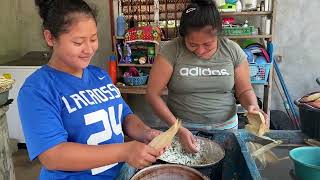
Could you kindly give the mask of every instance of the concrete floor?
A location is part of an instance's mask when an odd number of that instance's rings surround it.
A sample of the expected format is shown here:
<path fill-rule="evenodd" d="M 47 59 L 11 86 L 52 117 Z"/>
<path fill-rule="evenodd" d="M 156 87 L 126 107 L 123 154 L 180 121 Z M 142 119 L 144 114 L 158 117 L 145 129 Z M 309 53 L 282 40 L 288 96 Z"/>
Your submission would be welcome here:
<path fill-rule="evenodd" d="M 41 166 L 40 162 L 37 160 L 36 160 L 32 162 L 29 159 L 27 152 L 27 150 L 23 149 L 19 149 L 18 151 L 13 154 L 13 159 L 14 167 L 16 178 L 16 180 L 37 180 L 40 172 Z"/>

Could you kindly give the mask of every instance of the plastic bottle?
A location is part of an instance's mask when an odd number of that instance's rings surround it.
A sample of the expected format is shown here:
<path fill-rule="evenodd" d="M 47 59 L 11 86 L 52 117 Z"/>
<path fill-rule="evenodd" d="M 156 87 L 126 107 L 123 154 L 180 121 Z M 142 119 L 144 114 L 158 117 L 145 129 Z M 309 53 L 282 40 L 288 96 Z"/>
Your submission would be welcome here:
<path fill-rule="evenodd" d="M 108 66 L 109 74 L 112 80 L 112 81 L 114 85 L 117 81 L 117 72 L 116 57 L 113 55 L 111 55 L 108 64 L 109 62 Z"/>
<path fill-rule="evenodd" d="M 238 0 L 236 3 L 236 12 L 241 12 L 242 10 L 242 4 L 240 0 Z"/>
<path fill-rule="evenodd" d="M 117 17 L 116 24 L 117 22 L 117 36 L 122 37 L 124 37 L 125 33 L 126 26 L 126 22 L 125 18 L 122 13 Z"/>
<path fill-rule="evenodd" d="M 261 1 L 260 6 L 261 11 L 265 11 L 265 5 L 264 1 Z"/>
<path fill-rule="evenodd" d="M 132 16 L 129 21 L 129 23 L 128 27 L 131 28 L 138 26 L 138 24 L 135 18 Z"/>

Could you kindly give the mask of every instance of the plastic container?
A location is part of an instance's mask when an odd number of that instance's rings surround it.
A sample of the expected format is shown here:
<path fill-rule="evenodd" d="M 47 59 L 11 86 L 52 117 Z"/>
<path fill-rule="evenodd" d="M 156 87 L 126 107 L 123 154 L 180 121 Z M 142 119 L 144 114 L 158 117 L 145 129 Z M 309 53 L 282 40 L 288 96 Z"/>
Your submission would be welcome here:
<path fill-rule="evenodd" d="M 273 63 L 266 63 L 262 64 L 249 64 L 250 75 L 250 79 L 252 84 L 262 84 L 267 83 L 270 70 L 271 64 Z"/>
<path fill-rule="evenodd" d="M 236 2 L 236 10 L 237 12 L 241 12 L 242 10 L 242 4 L 240 0 Z"/>
<path fill-rule="evenodd" d="M 145 85 L 147 83 L 148 75 L 144 75 L 146 76 L 142 76 L 132 77 L 134 76 L 127 77 L 123 77 L 124 81 L 125 84 L 127 85 L 134 86 L 138 86 Z"/>
<path fill-rule="evenodd" d="M 238 35 L 251 35 L 253 31 L 254 27 L 253 26 L 250 26 L 246 27 L 223 27 L 223 30 L 222 31 L 224 35 L 231 35 L 229 36 L 233 35 L 231 36 Z"/>
<path fill-rule="evenodd" d="M 300 147 L 292 150 L 289 153 L 290 158 L 292 159 L 294 163 L 295 173 L 295 177 L 300 180 L 319 180 L 320 178 L 320 147 Z"/>
<path fill-rule="evenodd" d="M 125 33 L 126 25 L 126 21 L 124 16 L 122 15 L 124 14 L 120 14 L 117 18 L 116 20 L 117 28 L 117 36 L 122 37 L 124 37 Z"/>
<path fill-rule="evenodd" d="M 109 62 L 108 66 L 109 74 L 112 80 L 113 84 L 116 84 L 117 80 L 117 70 L 116 57 L 113 55 L 111 55 L 108 64 Z"/>
<path fill-rule="evenodd" d="M 320 137 L 320 109 L 317 109 L 304 103 L 299 103 L 300 99 L 299 99 L 295 101 L 295 103 L 299 108 L 299 112 L 301 127 L 301 131 L 305 134 L 311 138 L 314 138 L 319 139 Z"/>

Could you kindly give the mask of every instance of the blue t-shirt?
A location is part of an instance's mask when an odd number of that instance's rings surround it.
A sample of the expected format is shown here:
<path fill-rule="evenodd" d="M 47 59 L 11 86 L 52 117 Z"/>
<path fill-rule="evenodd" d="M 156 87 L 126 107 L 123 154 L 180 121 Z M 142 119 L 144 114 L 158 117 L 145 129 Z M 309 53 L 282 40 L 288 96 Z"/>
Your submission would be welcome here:
<path fill-rule="evenodd" d="M 88 66 L 83 72 L 82 79 L 64 72 L 57 70 L 45 65 L 28 77 L 20 90 L 18 97 L 18 106 L 23 129 L 30 159 L 34 159 L 47 150 L 63 142 L 73 142 L 92 145 L 103 144 L 123 143 L 124 139 L 122 128 L 122 123 L 127 115 L 132 114 L 131 110 L 122 98 L 120 92 L 113 84 L 108 74 L 102 69 L 92 66 Z M 39 179 L 66 179 L 70 180 L 89 179 L 101 180 L 112 179 L 117 176 L 123 163 L 116 163 L 107 166 L 79 172 L 53 171 L 42 168 Z"/>

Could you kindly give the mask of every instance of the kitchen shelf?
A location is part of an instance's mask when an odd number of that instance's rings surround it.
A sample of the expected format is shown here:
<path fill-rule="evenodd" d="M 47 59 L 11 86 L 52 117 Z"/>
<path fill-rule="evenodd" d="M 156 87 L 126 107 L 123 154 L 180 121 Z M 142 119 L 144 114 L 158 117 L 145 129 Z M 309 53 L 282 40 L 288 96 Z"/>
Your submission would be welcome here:
<path fill-rule="evenodd" d="M 263 16 L 268 15 L 272 15 L 273 12 L 271 11 L 247 11 L 249 12 L 243 11 L 245 12 L 223 12 L 222 11 L 221 16 L 259 16 L 257 15 Z"/>
<path fill-rule="evenodd" d="M 115 35 L 115 39 L 118 40 L 124 40 L 125 38 L 126 37 L 116 36 Z"/>
<path fill-rule="evenodd" d="M 145 12 L 136 12 L 138 13 L 134 12 L 123 12 L 123 14 L 127 16 L 128 15 L 152 15 L 153 13 L 153 11 L 148 12 L 144 11 Z M 182 11 L 169 10 L 165 11 L 161 10 L 160 9 L 159 14 L 164 14 L 168 13 L 166 14 L 173 13 L 182 13 Z"/>
<path fill-rule="evenodd" d="M 119 89 L 122 94 L 139 94 L 143 95 L 147 93 L 146 92 L 147 85 L 139 86 L 130 86 L 116 85 L 118 89 Z M 168 90 L 166 89 L 164 89 L 162 93 L 162 95 L 166 95 L 168 94 Z"/>
<path fill-rule="evenodd" d="M 263 16 L 268 15 L 272 15 L 272 11 L 250 11 L 248 12 L 221 12 L 221 16 L 255 16 L 259 15 Z M 178 13 L 182 13 L 182 10 L 180 11 L 173 10 L 169 10 L 165 11 L 161 10 L 158 12 L 161 14 Z M 153 14 L 152 10 L 151 12 L 143 11 L 145 12 L 138 12 L 138 15 L 149 15 Z M 137 13 L 135 12 L 125 12 L 122 14 L 127 15 L 137 15 Z"/>
<path fill-rule="evenodd" d="M 230 39 L 259 39 L 263 38 L 261 39 L 265 38 L 268 39 L 272 37 L 272 35 L 238 35 L 234 36 L 224 36 Z"/>
<path fill-rule="evenodd" d="M 149 6 L 153 6 L 154 5 L 154 1 L 146 1 L 142 2 L 136 1 L 129 2 L 131 1 L 124 1 L 126 2 L 122 2 L 122 6 L 147 6 L 145 5 Z M 190 1 L 188 0 L 180 2 L 176 2 L 176 0 L 169 0 L 165 1 L 159 1 L 160 6 L 162 4 L 168 3 L 166 4 L 176 4 L 189 3 Z"/>
<path fill-rule="evenodd" d="M 118 66 L 121 67 L 152 67 L 152 64 L 120 64 L 119 62 Z"/>

